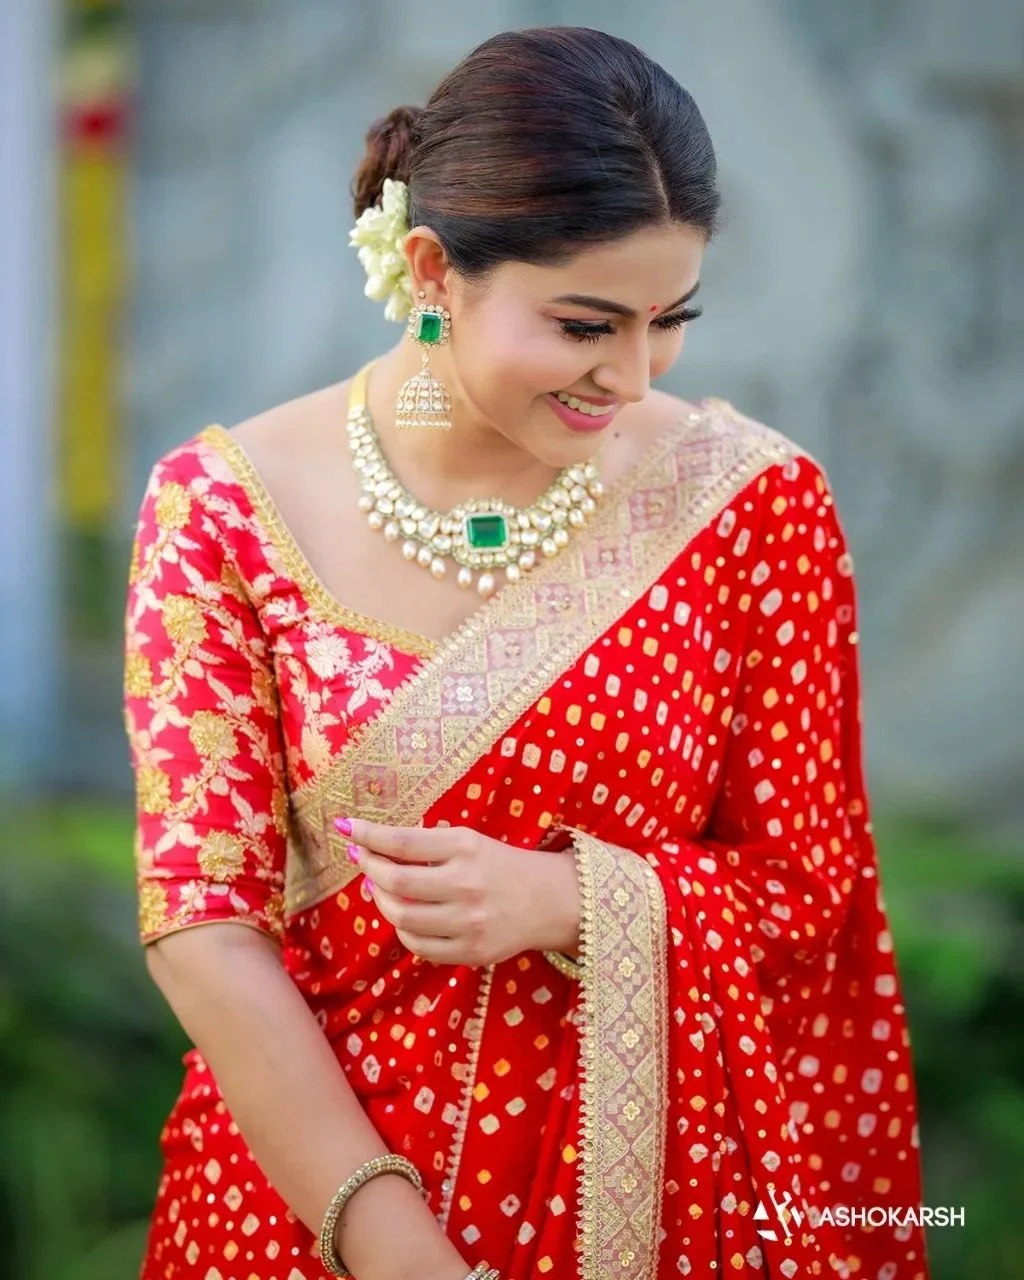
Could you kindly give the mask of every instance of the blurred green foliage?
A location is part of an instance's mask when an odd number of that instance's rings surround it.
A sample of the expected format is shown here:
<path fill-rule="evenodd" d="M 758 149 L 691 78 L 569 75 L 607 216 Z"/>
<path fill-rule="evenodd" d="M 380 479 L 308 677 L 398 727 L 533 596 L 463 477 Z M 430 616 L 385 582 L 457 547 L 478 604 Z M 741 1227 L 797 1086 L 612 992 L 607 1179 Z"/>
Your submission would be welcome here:
<path fill-rule="evenodd" d="M 159 1168 L 158 1132 L 179 1086 L 184 1039 L 147 978 L 135 938 L 130 817 L 121 810 L 64 804 L 6 815 L 0 826 L 0 946 L 0 1280 L 128 1280 L 136 1274 Z M 1019 861 L 949 827 L 902 821 L 882 826 L 879 835 L 887 897 L 909 1008 L 921 1104 L 927 1204 L 966 1207 L 967 1227 L 933 1230 L 930 1246 L 934 1280 L 1019 1280 L 1024 1264 L 1024 1186 L 1024 882 Z"/>
<path fill-rule="evenodd" d="M 146 974 L 138 947 L 131 893 L 131 825 L 125 813 L 62 806 L 4 817 L 0 824 L 0 1087 L 0 1275 L 8 1280 L 125 1280 L 138 1274 L 147 1214 L 155 1191 L 159 1165 L 157 1142 L 160 1125 L 179 1086 L 184 1038 Z"/>

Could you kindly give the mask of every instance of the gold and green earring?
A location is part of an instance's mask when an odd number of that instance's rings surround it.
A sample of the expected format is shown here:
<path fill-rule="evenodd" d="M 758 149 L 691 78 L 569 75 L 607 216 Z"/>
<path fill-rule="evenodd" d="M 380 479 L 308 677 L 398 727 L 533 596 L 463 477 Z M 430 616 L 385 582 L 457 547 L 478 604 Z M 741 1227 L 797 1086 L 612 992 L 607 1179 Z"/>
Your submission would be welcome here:
<path fill-rule="evenodd" d="M 446 345 L 450 339 L 451 313 L 443 307 L 418 302 L 411 310 L 408 326 L 408 334 L 422 349 L 422 369 L 402 385 L 396 401 L 396 426 L 401 429 L 424 428 L 448 430 L 452 427 L 450 394 L 444 383 L 432 375 L 430 368 L 431 348 Z M 425 292 L 421 291 L 418 298 L 426 298 Z"/>

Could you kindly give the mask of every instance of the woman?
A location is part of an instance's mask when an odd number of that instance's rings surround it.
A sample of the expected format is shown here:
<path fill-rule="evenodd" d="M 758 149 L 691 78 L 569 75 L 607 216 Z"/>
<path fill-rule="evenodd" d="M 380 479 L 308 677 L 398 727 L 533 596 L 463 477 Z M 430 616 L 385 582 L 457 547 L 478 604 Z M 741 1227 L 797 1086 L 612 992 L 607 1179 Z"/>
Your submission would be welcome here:
<path fill-rule="evenodd" d="M 712 145 L 693 100 L 667 73 L 626 42 L 588 29 L 541 29 L 493 37 L 450 73 L 423 111 L 401 107 L 373 128 L 356 182 L 357 244 L 373 295 L 410 329 L 370 370 L 234 428 L 209 428 L 157 464 L 143 504 L 128 605 L 127 720 L 137 775 L 142 929 L 152 974 L 197 1047 L 163 1138 L 165 1163 L 143 1275 L 306 1279 L 349 1270 L 362 1280 L 709 1275 L 924 1277 L 927 1267 L 917 1231 L 841 1229 L 826 1209 L 919 1204 L 915 1111 L 904 1018 L 877 878 L 860 763 L 855 617 L 850 561 L 823 472 L 791 442 L 718 400 L 689 405 L 650 387 L 678 358 L 718 206 Z"/>

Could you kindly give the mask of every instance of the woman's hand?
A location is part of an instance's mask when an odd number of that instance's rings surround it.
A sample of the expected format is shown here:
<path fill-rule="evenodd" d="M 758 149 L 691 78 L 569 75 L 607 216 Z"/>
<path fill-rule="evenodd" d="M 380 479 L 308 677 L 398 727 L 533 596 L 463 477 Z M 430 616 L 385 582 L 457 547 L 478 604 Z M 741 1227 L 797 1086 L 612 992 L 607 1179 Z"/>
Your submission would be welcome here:
<path fill-rule="evenodd" d="M 577 951 L 581 907 L 573 852 L 521 850 L 462 827 L 414 828 L 385 826 L 354 819 L 338 819 L 335 826 L 350 838 L 349 855 L 366 875 L 368 887 L 380 912 L 395 926 L 399 939 L 414 954 L 436 963 L 487 966 L 529 950 Z"/>

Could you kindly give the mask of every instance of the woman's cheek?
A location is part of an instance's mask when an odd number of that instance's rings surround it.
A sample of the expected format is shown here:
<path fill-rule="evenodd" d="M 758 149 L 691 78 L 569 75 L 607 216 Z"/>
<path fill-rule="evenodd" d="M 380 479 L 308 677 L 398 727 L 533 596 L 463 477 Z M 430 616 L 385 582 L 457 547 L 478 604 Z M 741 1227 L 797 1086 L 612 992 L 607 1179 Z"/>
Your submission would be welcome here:
<path fill-rule="evenodd" d="M 594 362 L 561 335 L 535 334 L 512 349 L 517 362 L 522 385 L 526 394 L 544 394 L 569 387 L 584 377 Z"/>
<path fill-rule="evenodd" d="M 685 327 L 684 329 L 664 336 L 652 343 L 651 350 L 651 375 L 652 379 L 660 377 L 671 368 L 681 354 L 685 343 Z"/>

